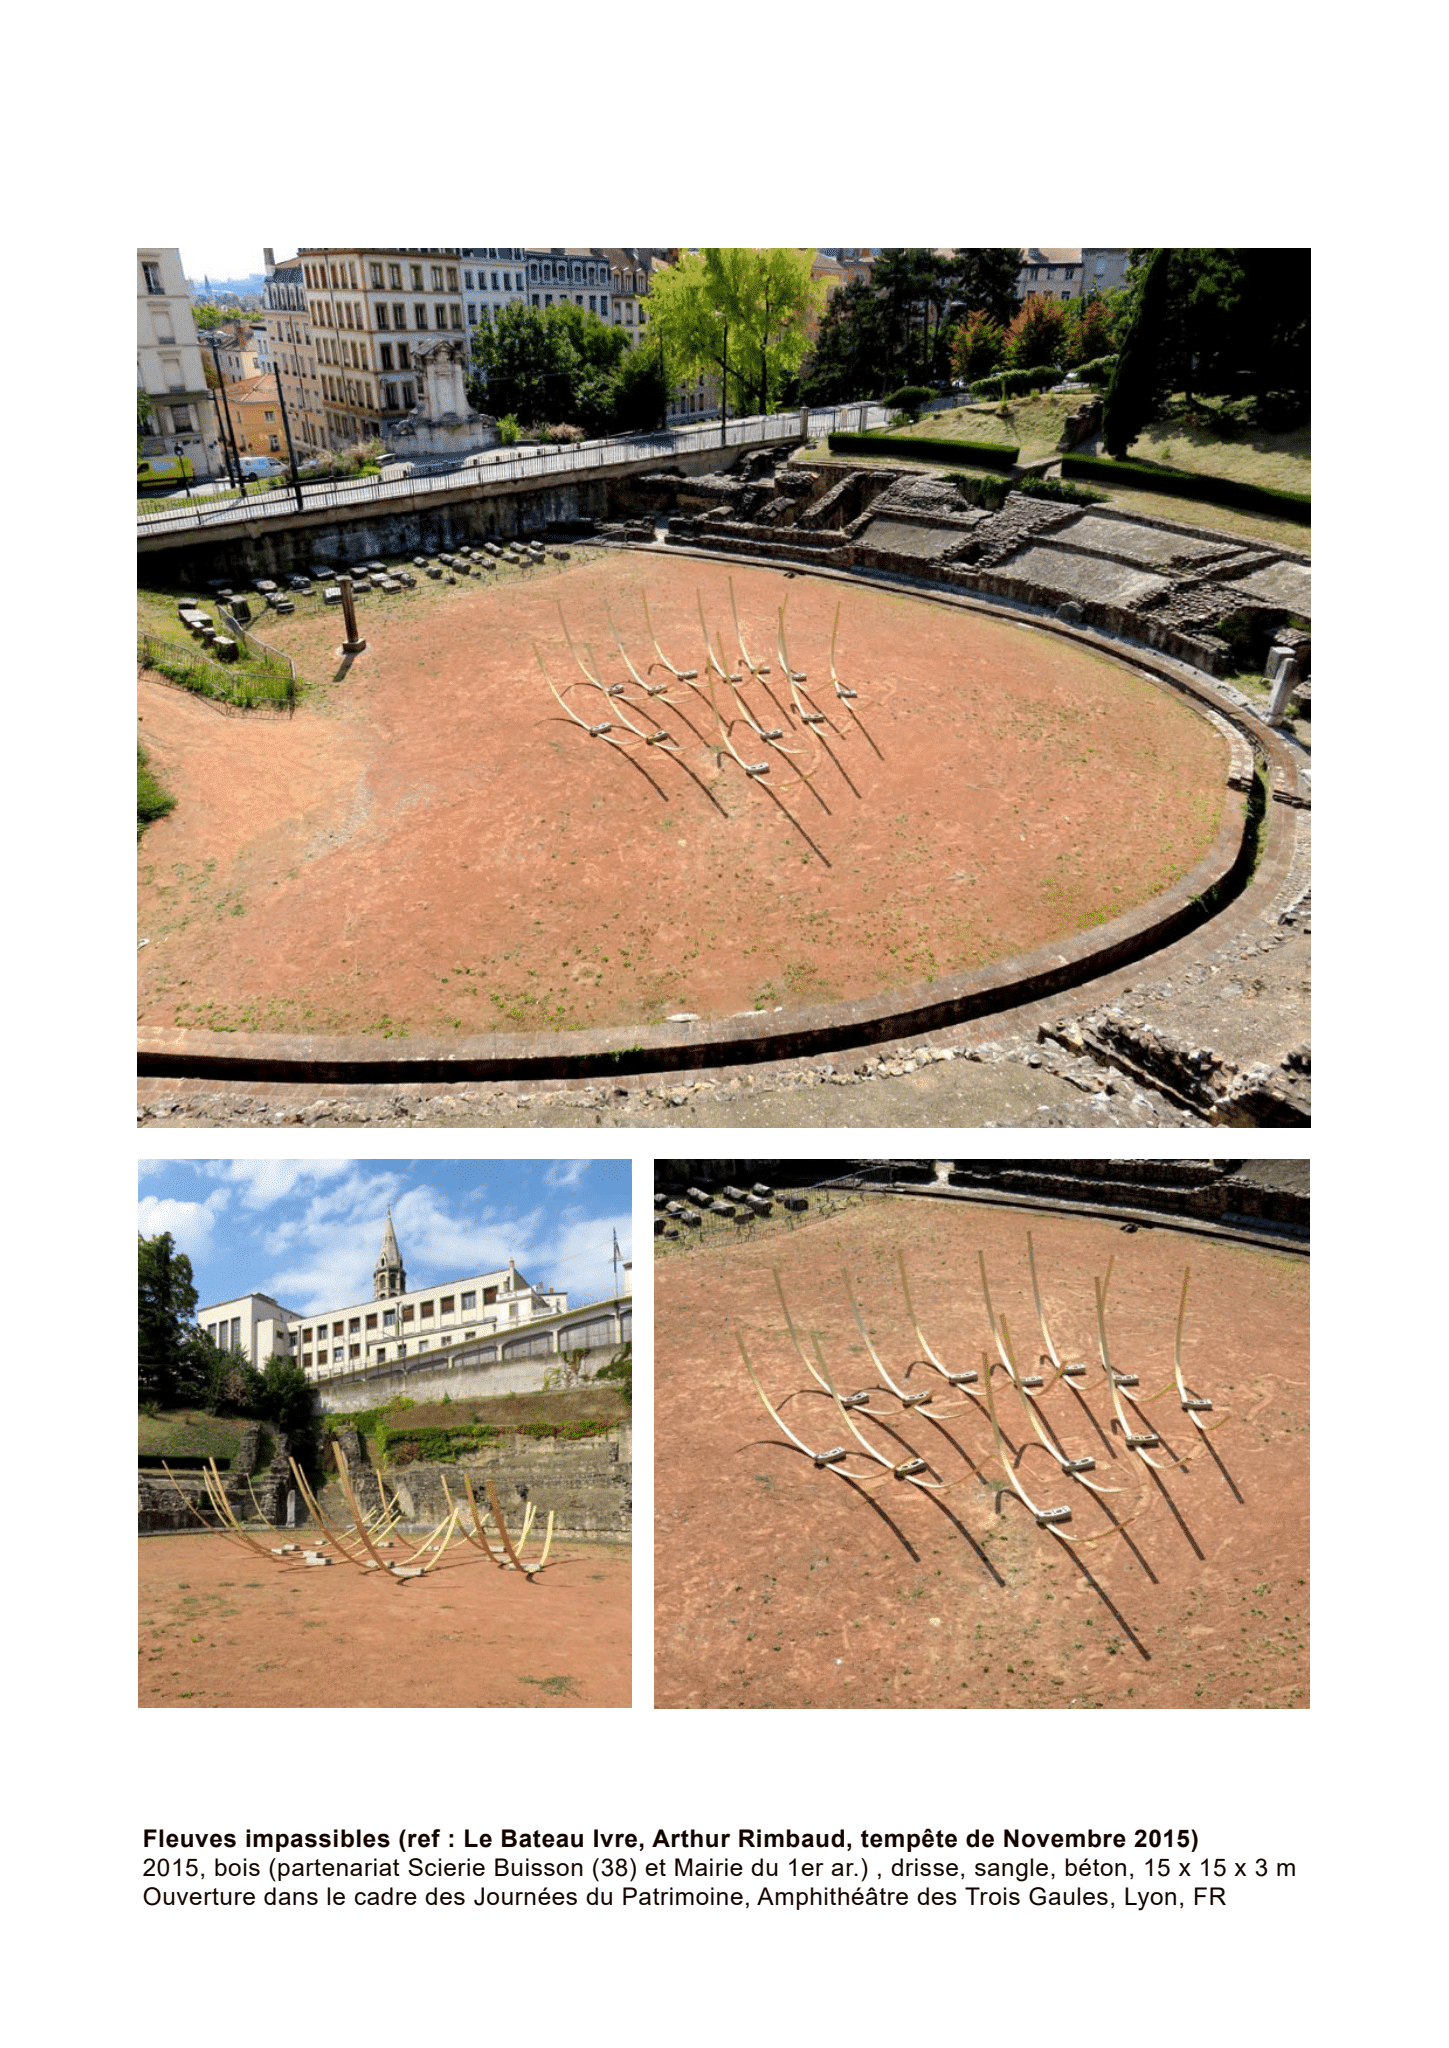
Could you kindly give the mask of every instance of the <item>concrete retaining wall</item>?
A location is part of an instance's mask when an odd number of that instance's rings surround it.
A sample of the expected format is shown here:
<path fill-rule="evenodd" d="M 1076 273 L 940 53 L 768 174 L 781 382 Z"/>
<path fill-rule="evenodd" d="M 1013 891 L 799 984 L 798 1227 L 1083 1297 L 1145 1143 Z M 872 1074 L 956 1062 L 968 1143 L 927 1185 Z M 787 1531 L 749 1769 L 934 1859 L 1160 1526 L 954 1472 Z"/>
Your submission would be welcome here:
<path fill-rule="evenodd" d="M 560 1369 L 560 1355 L 544 1353 L 488 1362 L 465 1358 L 458 1366 L 443 1366 L 440 1356 L 425 1369 L 404 1371 L 394 1368 L 317 1383 L 314 1411 L 319 1415 L 348 1414 L 383 1406 L 398 1396 L 419 1404 L 440 1401 L 445 1394 L 454 1400 L 540 1391 L 547 1372 Z M 614 1354 L 614 1348 L 604 1347 L 588 1351 L 582 1367 L 583 1376 L 590 1379 Z"/>

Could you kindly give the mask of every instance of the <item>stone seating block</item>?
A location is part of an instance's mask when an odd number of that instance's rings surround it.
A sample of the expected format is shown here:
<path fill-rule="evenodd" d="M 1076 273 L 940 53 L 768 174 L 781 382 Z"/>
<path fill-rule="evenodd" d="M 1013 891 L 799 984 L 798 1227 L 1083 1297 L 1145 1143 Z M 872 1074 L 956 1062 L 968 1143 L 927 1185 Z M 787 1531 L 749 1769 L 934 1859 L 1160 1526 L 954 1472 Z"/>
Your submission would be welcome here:
<path fill-rule="evenodd" d="M 324 588 L 323 595 L 323 602 L 328 605 L 341 605 L 341 589 L 334 585 L 329 585 Z"/>
<path fill-rule="evenodd" d="M 213 650 L 219 660 L 226 662 L 236 661 L 238 657 L 238 650 L 236 641 L 228 636 L 216 635 L 213 644 Z"/>

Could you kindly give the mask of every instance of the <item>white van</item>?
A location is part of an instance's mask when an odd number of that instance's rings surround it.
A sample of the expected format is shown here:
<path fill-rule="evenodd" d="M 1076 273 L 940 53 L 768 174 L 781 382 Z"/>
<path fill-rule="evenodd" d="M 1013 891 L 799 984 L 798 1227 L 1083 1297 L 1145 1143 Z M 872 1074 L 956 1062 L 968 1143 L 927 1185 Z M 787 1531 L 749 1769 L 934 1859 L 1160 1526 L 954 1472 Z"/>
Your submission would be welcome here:
<path fill-rule="evenodd" d="M 246 455 L 239 458 L 242 475 L 248 479 L 264 478 L 282 474 L 285 468 L 284 464 L 271 456 L 256 456 Z"/>

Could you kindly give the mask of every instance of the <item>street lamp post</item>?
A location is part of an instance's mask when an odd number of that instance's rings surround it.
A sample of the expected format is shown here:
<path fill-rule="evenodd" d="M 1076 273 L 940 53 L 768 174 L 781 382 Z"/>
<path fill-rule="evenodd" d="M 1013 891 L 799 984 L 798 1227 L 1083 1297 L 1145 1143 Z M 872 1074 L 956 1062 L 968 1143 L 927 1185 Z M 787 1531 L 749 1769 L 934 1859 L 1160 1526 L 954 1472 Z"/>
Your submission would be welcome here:
<path fill-rule="evenodd" d="M 190 481 L 185 474 L 185 465 L 184 444 L 178 439 L 174 444 L 174 452 L 178 460 L 178 475 L 183 484 L 188 502 L 190 497 Z"/>
<path fill-rule="evenodd" d="M 722 322 L 723 338 L 723 369 L 720 412 L 721 421 L 720 447 L 724 448 L 727 443 L 727 396 L 728 364 L 728 334 L 729 322 L 723 312 L 717 311 L 715 317 Z"/>

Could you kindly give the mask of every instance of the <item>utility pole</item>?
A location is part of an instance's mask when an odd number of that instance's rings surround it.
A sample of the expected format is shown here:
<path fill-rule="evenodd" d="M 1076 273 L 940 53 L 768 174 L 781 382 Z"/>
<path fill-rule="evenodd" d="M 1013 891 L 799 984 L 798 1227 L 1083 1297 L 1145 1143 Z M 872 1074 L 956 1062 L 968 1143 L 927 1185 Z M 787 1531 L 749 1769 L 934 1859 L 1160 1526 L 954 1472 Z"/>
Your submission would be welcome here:
<path fill-rule="evenodd" d="M 295 456 L 283 391 L 280 367 L 279 363 L 274 369 L 274 373 L 292 476 L 298 512 L 304 509 L 302 489 Z"/>

